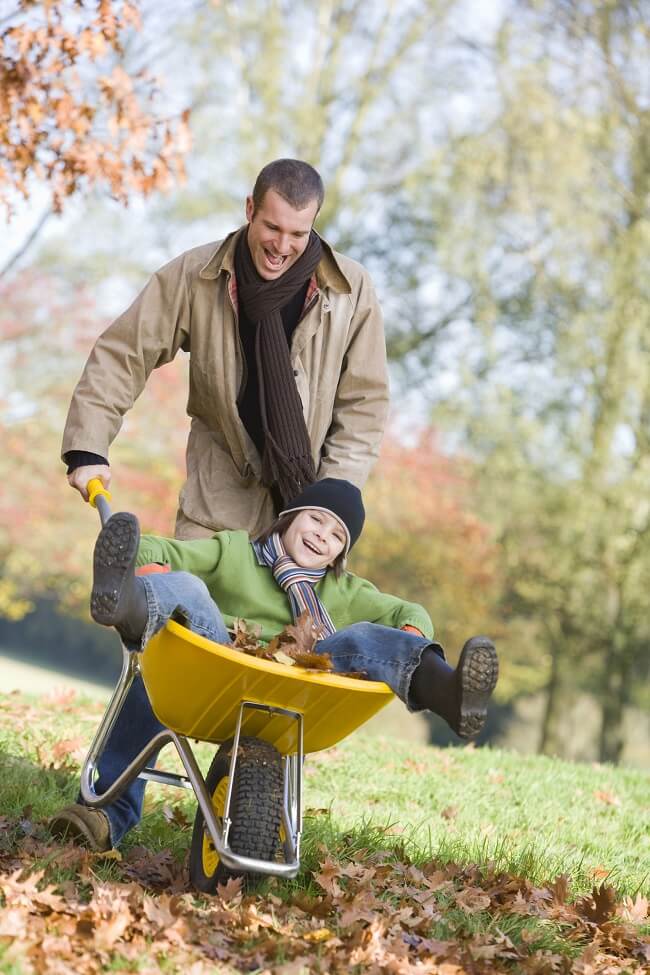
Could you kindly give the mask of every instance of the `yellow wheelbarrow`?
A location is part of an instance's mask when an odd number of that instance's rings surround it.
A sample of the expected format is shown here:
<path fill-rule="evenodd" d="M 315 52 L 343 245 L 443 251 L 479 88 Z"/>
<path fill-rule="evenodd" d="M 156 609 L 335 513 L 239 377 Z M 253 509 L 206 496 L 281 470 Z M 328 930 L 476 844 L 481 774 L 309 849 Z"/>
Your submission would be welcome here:
<path fill-rule="evenodd" d="M 263 660 L 209 640 L 170 620 L 139 654 L 123 649 L 122 671 L 115 690 L 85 759 L 81 779 L 81 796 L 92 808 L 107 805 L 136 777 L 193 790 L 198 804 L 190 852 L 190 880 L 197 889 L 211 893 L 232 874 L 295 876 L 299 870 L 303 796 L 302 775 L 304 755 L 335 745 L 376 713 L 394 697 L 386 683 L 363 680 Z M 94 787 L 98 763 L 134 679 L 140 673 L 153 711 L 165 728 L 157 734 L 107 790 L 98 796 Z M 172 742 L 187 774 L 168 773 L 147 766 L 149 759 L 165 744 Z M 189 743 L 191 739 L 220 745 L 204 779 Z M 90 503 L 99 509 L 102 525 L 110 518 L 109 496 L 99 480 L 89 483 Z"/>

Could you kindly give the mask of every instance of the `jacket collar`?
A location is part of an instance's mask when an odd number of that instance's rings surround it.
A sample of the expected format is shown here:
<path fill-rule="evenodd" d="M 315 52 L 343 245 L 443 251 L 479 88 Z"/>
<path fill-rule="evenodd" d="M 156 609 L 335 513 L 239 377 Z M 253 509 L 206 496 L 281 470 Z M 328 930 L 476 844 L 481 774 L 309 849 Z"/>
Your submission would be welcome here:
<path fill-rule="evenodd" d="M 322 257 L 316 269 L 316 277 L 319 288 L 329 288 L 334 291 L 345 294 L 350 294 L 352 290 L 349 280 L 344 274 L 332 248 L 321 236 L 320 238 L 323 250 Z M 199 276 L 204 279 L 215 279 L 222 273 L 229 275 L 234 274 L 234 260 L 235 242 L 238 231 L 234 231 L 222 241 L 216 244 L 211 256 L 199 272 Z"/>

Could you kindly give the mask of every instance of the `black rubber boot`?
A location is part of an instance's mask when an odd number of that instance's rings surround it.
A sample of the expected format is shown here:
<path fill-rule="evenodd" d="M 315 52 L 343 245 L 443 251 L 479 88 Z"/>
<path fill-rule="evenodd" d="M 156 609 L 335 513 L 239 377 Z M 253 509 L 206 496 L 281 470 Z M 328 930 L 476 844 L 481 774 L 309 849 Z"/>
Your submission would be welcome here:
<path fill-rule="evenodd" d="M 90 603 L 91 615 L 96 622 L 106 626 L 114 626 L 125 640 L 136 642 L 140 640 L 147 624 L 148 616 L 146 593 L 143 582 L 135 576 L 134 572 L 140 537 L 138 520 L 133 514 L 120 512 L 112 516 L 100 532 L 95 545 L 93 563 L 93 584 Z"/>
<path fill-rule="evenodd" d="M 425 708 L 443 717 L 460 738 L 470 738 L 476 736 L 484 726 L 487 714 L 487 704 L 498 679 L 498 661 L 494 645 L 487 637 L 476 636 L 467 640 L 462 650 L 457 668 L 453 669 L 432 649 L 426 648 L 422 655 L 421 661 L 413 676 L 410 688 L 411 700 L 419 707 Z"/>

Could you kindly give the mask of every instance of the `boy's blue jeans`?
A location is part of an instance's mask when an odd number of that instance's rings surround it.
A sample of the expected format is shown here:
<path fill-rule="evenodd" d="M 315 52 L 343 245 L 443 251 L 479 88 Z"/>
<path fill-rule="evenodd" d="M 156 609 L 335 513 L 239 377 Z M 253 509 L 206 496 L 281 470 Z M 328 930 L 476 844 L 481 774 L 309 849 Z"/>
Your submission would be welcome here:
<path fill-rule="evenodd" d="M 408 698 L 411 679 L 425 648 L 430 647 L 444 658 L 442 648 L 426 638 L 405 631 L 370 623 L 357 623 L 321 641 L 317 648 L 330 654 L 335 671 L 365 672 L 371 680 L 385 681 L 410 710 L 419 710 Z M 197 577 L 185 572 L 141 576 L 147 595 L 148 621 L 140 644 L 126 644 L 129 650 L 140 650 L 172 617 L 185 623 L 189 629 L 215 642 L 229 644 L 231 640 L 220 612 L 203 582 Z M 137 677 L 131 687 L 105 749 L 98 762 L 98 777 L 95 785 L 98 795 L 106 790 L 157 732 L 163 728 L 153 713 L 141 678 Z M 103 808 L 109 819 L 112 844 L 117 845 L 126 832 L 140 821 L 146 782 L 136 778 L 116 801 Z"/>

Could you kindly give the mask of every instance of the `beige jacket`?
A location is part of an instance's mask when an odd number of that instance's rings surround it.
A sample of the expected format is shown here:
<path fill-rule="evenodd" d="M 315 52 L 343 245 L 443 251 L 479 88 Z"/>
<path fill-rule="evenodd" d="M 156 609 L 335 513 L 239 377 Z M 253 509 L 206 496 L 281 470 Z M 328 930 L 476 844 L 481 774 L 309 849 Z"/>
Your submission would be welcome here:
<path fill-rule="evenodd" d="M 262 459 L 240 420 L 236 403 L 243 376 L 243 356 L 238 335 L 234 270 L 234 237 L 233 233 L 223 240 L 187 251 L 156 272 L 128 310 L 114 321 L 97 340 L 73 395 L 64 431 L 62 451 L 83 450 L 107 457 L 109 447 L 152 370 L 172 360 L 180 348 L 190 353 L 188 413 L 192 419 L 186 454 L 187 480 L 181 491 L 176 532 L 179 538 L 200 538 L 222 529 L 244 529 L 254 535 L 269 525 L 275 515 L 269 492 L 260 481 Z M 323 241 L 323 253 L 300 321 L 292 337 L 291 357 L 319 478 L 330 476 L 346 478 L 362 487 L 377 456 L 387 414 L 388 388 L 382 315 L 368 274 L 361 265 L 337 253 Z"/>

